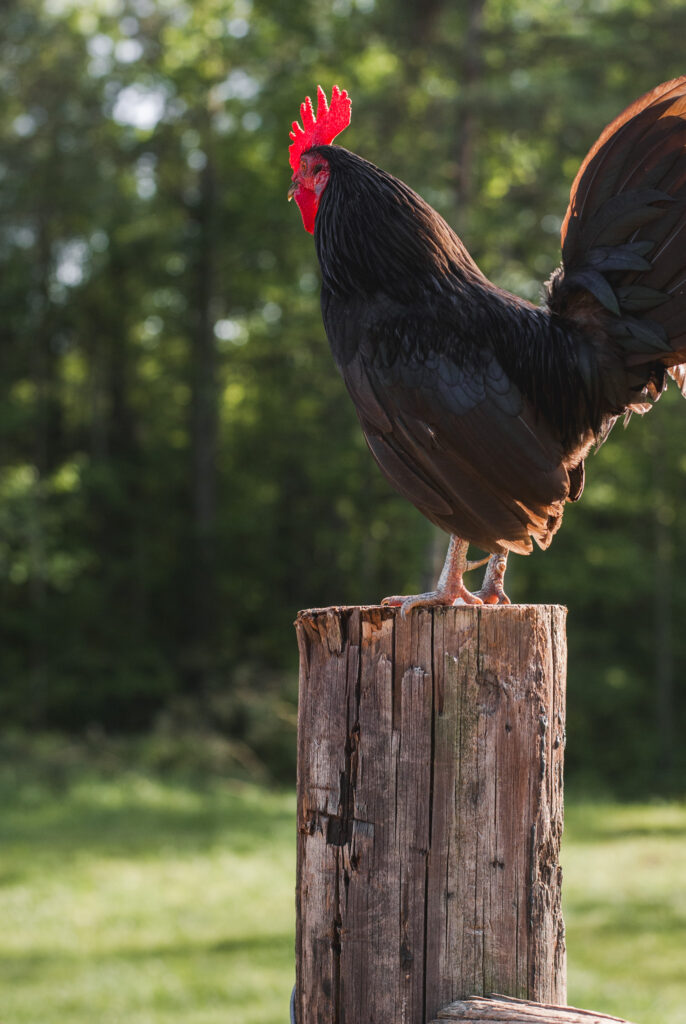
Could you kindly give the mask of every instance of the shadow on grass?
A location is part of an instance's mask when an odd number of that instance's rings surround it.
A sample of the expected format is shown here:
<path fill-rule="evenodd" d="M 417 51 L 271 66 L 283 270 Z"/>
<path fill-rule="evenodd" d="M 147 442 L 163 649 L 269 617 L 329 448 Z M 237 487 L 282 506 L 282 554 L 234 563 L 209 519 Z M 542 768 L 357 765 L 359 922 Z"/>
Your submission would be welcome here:
<path fill-rule="evenodd" d="M 173 848 L 175 854 L 184 855 L 218 846 L 234 853 L 253 853 L 262 846 L 295 841 L 295 811 L 292 798 L 283 794 L 261 794 L 258 801 L 254 788 L 215 781 L 211 786 L 195 787 L 186 783 L 159 780 L 132 774 L 114 780 L 80 781 L 57 791 L 33 784 L 13 789 L 0 786 L 0 798 L 2 802 L 4 843 L 40 851 L 42 856 L 59 857 L 76 851 L 108 856 L 154 856 Z M 17 865 L 12 865 L 11 873 L 17 874 Z"/>
<path fill-rule="evenodd" d="M 615 940 L 617 934 L 634 935 L 659 934 L 661 938 L 681 936 L 681 942 L 686 941 L 686 917 L 668 903 L 644 903 L 634 900 L 629 903 L 599 906 L 597 899 L 588 901 L 576 899 L 574 905 L 575 927 L 584 929 L 586 921 L 598 937 L 605 935 Z"/>
<path fill-rule="evenodd" d="M 670 840 L 686 840 L 686 806 L 670 805 L 613 805 L 611 815 L 603 805 L 569 802 L 565 814 L 565 838 L 572 839 L 578 835 L 582 837 L 584 842 L 611 842 L 623 843 L 631 839 Z"/>
<path fill-rule="evenodd" d="M 160 943 L 149 946 L 120 946 L 102 951 L 93 951 L 85 958 L 82 950 L 57 948 L 46 951 L 22 951 L 2 953 L 3 980 L 26 978 L 36 971 L 42 971 L 51 966 L 61 965 L 65 970 L 71 965 L 83 964 L 85 959 L 92 963 L 113 960 L 135 963 L 149 959 L 162 960 L 187 960 L 191 958 L 229 957 L 238 954 L 245 954 L 258 959 L 280 957 L 293 958 L 293 934 L 288 932 L 259 935 L 243 935 L 210 942 L 206 942 L 190 939 L 181 943 L 164 944 Z"/>

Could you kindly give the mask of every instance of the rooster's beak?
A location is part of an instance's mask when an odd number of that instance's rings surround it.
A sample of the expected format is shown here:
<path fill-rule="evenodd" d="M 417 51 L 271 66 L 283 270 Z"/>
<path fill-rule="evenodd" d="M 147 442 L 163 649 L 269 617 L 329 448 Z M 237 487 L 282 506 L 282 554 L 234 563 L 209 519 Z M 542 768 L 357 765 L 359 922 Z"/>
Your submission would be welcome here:
<path fill-rule="evenodd" d="M 291 184 L 288 190 L 287 198 L 289 202 L 293 199 L 300 183 L 295 179 Z"/>

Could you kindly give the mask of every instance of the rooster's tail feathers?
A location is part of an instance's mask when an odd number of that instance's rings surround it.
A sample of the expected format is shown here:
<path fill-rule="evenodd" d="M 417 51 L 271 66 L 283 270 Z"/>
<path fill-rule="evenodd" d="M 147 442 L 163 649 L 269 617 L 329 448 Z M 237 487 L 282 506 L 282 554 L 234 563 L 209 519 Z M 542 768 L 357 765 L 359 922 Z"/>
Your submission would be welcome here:
<path fill-rule="evenodd" d="M 569 206 L 562 229 L 562 265 L 548 283 L 548 307 L 554 312 L 587 325 L 590 320 L 599 321 L 624 354 L 624 366 L 638 368 L 657 361 L 668 367 L 683 394 L 686 390 L 686 333 L 686 76 L 661 85 L 635 102 L 604 130 L 584 161 L 572 187 Z"/>

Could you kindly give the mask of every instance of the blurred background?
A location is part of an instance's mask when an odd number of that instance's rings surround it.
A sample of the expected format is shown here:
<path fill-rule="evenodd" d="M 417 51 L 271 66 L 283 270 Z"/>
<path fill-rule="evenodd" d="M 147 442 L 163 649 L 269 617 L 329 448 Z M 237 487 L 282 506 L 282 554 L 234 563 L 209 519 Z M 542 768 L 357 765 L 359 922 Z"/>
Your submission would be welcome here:
<path fill-rule="evenodd" d="M 7 910 L 8 1021 L 144 1021 L 218 1022 L 229 999 L 236 1024 L 284 1018 L 292 976 L 293 797 L 298 656 L 291 623 L 301 606 L 376 602 L 383 594 L 424 589 L 440 567 L 447 541 L 389 489 L 371 460 L 327 347 L 318 306 L 319 278 L 313 243 L 287 199 L 289 127 L 304 96 L 336 82 L 351 92 L 354 118 L 341 143 L 407 181 L 454 224 L 481 267 L 496 283 L 536 302 L 559 257 L 559 232 L 575 170 L 604 125 L 641 93 L 683 71 L 686 6 L 676 0 L 298 0 L 4 0 L 0 38 L 0 448 L 0 778 L 5 796 L 9 879 L 0 891 Z M 652 1024 L 686 1022 L 686 990 L 675 953 L 686 938 L 686 898 L 679 868 L 686 851 L 683 667 L 686 663 L 686 409 L 673 388 L 647 418 L 633 420 L 588 461 L 586 491 L 548 552 L 510 560 L 509 593 L 514 600 L 569 606 L 568 779 L 570 883 L 571 995 L 613 1012 L 650 1009 Z M 604 871 L 636 849 L 623 893 Z M 661 981 L 637 983 L 635 961 L 653 956 Z M 226 935 L 225 900 L 235 901 L 233 933 Z"/>

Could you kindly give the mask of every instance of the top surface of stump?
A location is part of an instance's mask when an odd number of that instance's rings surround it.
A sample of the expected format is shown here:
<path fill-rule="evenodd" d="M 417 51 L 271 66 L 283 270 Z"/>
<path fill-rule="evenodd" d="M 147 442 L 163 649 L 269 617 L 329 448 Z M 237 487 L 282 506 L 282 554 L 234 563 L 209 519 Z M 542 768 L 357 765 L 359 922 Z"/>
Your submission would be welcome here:
<path fill-rule="evenodd" d="M 562 609 L 566 614 L 567 610 L 565 605 L 541 603 L 531 603 L 529 604 L 490 605 L 485 604 L 477 605 L 458 604 L 450 606 L 437 606 L 433 608 L 415 608 L 410 614 L 437 610 L 445 612 L 451 609 L 458 609 L 463 610 L 470 609 L 475 612 L 485 612 L 489 614 L 509 614 L 516 611 L 520 613 L 525 610 L 545 610 Z M 336 605 L 303 609 L 298 612 L 297 618 L 306 617 L 312 617 L 323 614 L 344 614 L 352 611 L 385 613 L 388 617 L 401 613 L 400 607 L 375 604 L 365 605 Z"/>

